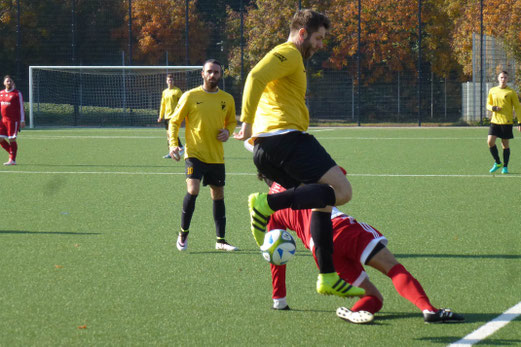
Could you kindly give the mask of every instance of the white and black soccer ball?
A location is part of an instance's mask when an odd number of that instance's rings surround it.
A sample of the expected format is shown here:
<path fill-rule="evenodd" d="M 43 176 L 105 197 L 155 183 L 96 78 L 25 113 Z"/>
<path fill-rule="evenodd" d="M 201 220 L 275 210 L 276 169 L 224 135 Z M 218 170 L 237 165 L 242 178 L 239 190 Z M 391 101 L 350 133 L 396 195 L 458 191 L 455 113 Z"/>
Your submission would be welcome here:
<path fill-rule="evenodd" d="M 276 265 L 281 265 L 285 264 L 294 257 L 296 250 L 296 244 L 294 238 L 288 231 L 281 229 L 275 229 L 266 233 L 263 244 L 260 248 L 263 256 L 269 263 Z"/>

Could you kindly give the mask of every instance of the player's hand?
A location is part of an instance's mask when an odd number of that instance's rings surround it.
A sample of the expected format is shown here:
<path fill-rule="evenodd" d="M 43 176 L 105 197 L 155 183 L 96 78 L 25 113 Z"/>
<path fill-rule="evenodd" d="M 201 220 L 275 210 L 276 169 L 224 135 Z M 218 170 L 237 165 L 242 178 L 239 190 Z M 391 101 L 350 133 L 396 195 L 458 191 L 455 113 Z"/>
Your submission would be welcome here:
<path fill-rule="evenodd" d="M 26 126 L 25 121 L 23 121 L 20 123 L 20 127 L 23 128 L 25 128 L 25 124 Z"/>
<path fill-rule="evenodd" d="M 222 142 L 226 142 L 228 139 L 230 135 L 229 131 L 226 129 L 220 129 L 218 135 L 217 134 L 217 139 Z"/>
<path fill-rule="evenodd" d="M 158 124 L 159 123 L 163 120 L 162 119 L 160 116 L 157 120 Z"/>
<path fill-rule="evenodd" d="M 234 133 L 234 138 L 238 140 L 244 141 L 250 138 L 252 134 L 252 124 L 243 122 L 241 128 L 241 129 L 238 133 Z"/>
<path fill-rule="evenodd" d="M 181 149 L 181 147 L 171 147 L 169 153 L 172 159 L 176 161 L 179 161 L 180 159 L 180 155 L 179 153 Z"/>

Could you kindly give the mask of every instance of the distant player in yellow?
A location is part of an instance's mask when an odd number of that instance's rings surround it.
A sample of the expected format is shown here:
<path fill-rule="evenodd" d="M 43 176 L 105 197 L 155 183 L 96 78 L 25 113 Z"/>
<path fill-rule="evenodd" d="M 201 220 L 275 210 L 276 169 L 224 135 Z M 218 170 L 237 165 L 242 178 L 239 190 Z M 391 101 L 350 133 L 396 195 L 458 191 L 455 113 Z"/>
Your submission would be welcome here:
<path fill-rule="evenodd" d="M 515 91 L 507 86 L 508 78 L 508 72 L 502 71 L 498 76 L 499 85 L 490 89 L 487 102 L 487 109 L 492 112 L 491 122 L 488 134 L 488 143 L 489 149 L 495 161 L 493 166 L 489 171 L 493 173 L 502 167 L 501 174 L 508 174 L 508 167 L 510 155 L 509 140 L 513 138 L 513 113 L 514 109 L 518 121 L 521 125 L 521 105 Z M 496 143 L 497 137 L 501 138 L 503 153 L 503 164 L 500 160 Z M 521 131 L 521 127 L 518 129 Z"/>
<path fill-rule="evenodd" d="M 174 85 L 174 79 L 173 74 L 169 73 L 166 77 L 166 82 L 168 87 L 162 92 L 162 96 L 159 115 L 157 123 L 164 122 L 167 135 L 167 145 L 169 145 L 168 132 L 169 121 L 173 114 L 176 106 L 180 98 L 181 98 L 182 92 L 179 88 Z M 171 158 L 169 153 L 162 158 Z M 182 147 L 181 141 L 178 146 Z"/>
<path fill-rule="evenodd" d="M 314 137 L 306 132 L 309 125 L 309 112 L 305 103 L 307 85 L 304 60 L 309 58 L 317 51 L 323 47 L 323 41 L 330 26 L 330 22 L 326 15 L 307 9 L 297 11 L 290 23 L 290 32 L 288 41 L 275 47 L 251 70 L 246 80 L 243 96 L 241 119 L 242 123 L 241 130 L 233 137 L 254 145 L 254 162 L 259 172 L 271 180 L 279 183 L 288 190 L 276 194 L 254 193 L 249 196 L 249 204 L 251 230 L 258 245 L 262 244 L 263 238 L 270 215 L 275 211 L 287 208 L 298 209 L 312 209 L 310 229 L 316 252 L 319 273 L 317 283 L 317 292 L 321 294 L 343 296 L 359 296 L 364 294 L 364 290 L 350 285 L 338 276 L 333 263 L 333 233 L 331 221 L 332 206 L 346 204 L 352 196 L 351 185 L 344 174 L 324 148 Z"/>
<path fill-rule="evenodd" d="M 187 249 L 187 239 L 196 201 L 200 189 L 201 179 L 204 186 L 209 185 L 213 204 L 213 214 L 216 230 L 217 240 L 215 248 L 219 250 L 234 251 L 238 248 L 231 245 L 225 240 L 226 221 L 224 197 L 225 171 L 223 141 L 226 142 L 236 127 L 236 118 L 234 98 L 217 87 L 222 75 L 222 66 L 218 61 L 211 59 L 205 62 L 202 72 L 203 85 L 186 92 L 182 96 L 170 121 L 169 129 L 170 147 L 170 154 L 173 159 L 179 160 L 181 148 L 178 142 L 178 133 L 181 123 L 185 120 L 185 159 L 187 190 L 183 203 L 181 221 L 181 230 L 178 236 L 177 243 L 178 250 L 183 251 Z"/>

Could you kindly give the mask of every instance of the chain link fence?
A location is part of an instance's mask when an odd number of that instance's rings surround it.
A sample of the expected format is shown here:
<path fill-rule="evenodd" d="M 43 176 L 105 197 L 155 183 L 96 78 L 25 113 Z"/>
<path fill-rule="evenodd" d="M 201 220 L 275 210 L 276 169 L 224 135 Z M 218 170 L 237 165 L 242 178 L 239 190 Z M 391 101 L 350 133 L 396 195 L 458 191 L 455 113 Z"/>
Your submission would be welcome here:
<path fill-rule="evenodd" d="M 324 67 L 325 55 L 317 55 L 309 65 L 307 102 L 313 124 L 333 123 L 358 125 L 371 123 L 422 124 L 428 123 L 449 124 L 458 124 L 463 121 L 479 123 L 479 90 L 488 90 L 489 85 L 476 87 L 481 80 L 467 78 L 461 73 L 456 72 L 447 77 L 438 76 L 426 58 L 419 61 L 415 70 L 393 71 L 389 66 L 379 79 L 365 79 L 372 69 L 364 64 L 364 57 L 359 61 L 351 57 L 350 68 L 343 70 L 336 70 Z M 136 40 L 131 31 L 141 24 L 128 19 L 133 0 L 110 1 L 104 0 L 65 0 L 60 2 L 48 0 L 6 0 L 0 9 L 0 63 L 2 74 L 13 74 L 18 87 L 28 96 L 28 67 L 34 65 L 150 65 L 142 59 L 132 54 Z M 160 54 L 153 65 L 200 65 L 208 58 L 215 58 L 228 65 L 231 40 L 227 35 L 226 10 L 245 11 L 256 2 L 252 0 L 198 0 L 176 0 L 178 6 L 188 7 L 189 11 L 197 11 L 199 20 L 205 23 L 208 36 L 204 56 L 190 56 L 190 48 L 197 37 L 184 22 L 179 31 L 170 33 L 181 38 L 185 46 L 175 47 L 176 51 L 187 52 L 180 58 L 169 57 L 168 50 Z M 498 64 L 488 61 L 492 59 L 508 59 L 498 53 L 499 42 L 485 36 L 486 82 L 494 82 Z M 226 78 L 221 86 L 235 97 L 239 112 L 241 101 L 243 80 L 248 71 L 241 78 Z M 479 76 L 480 63 L 476 59 L 474 75 Z M 510 61 L 508 66 L 514 74 L 516 68 Z M 361 36 L 361 46 L 368 38 Z M 302 5 L 300 1 L 295 1 L 295 8 Z M 479 39 L 479 33 L 474 35 L 474 40 Z M 361 63 L 359 73 L 355 67 Z"/>

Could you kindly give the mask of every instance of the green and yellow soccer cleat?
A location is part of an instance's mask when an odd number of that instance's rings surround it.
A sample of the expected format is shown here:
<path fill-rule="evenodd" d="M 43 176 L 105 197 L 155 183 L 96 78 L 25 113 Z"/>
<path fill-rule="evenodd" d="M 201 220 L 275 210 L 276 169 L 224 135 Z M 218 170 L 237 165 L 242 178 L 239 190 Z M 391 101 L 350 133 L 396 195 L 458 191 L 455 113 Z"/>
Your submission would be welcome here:
<path fill-rule="evenodd" d="M 502 169 L 501 173 L 504 174 L 509 174 L 508 167 L 506 166 L 505 165 Z"/>
<path fill-rule="evenodd" d="M 256 242 L 259 247 L 263 244 L 266 230 L 266 226 L 269 221 L 269 218 L 274 212 L 269 206 L 267 202 L 267 193 L 254 193 L 249 195 L 248 200 L 248 204 L 250 215 L 250 220 L 251 230 L 254 238 Z"/>
<path fill-rule="evenodd" d="M 346 282 L 338 276 L 336 272 L 332 273 L 321 273 L 318 275 L 317 286 L 317 293 L 324 295 L 334 295 L 342 297 L 364 296 L 365 290 L 361 288 L 355 287 Z"/>

